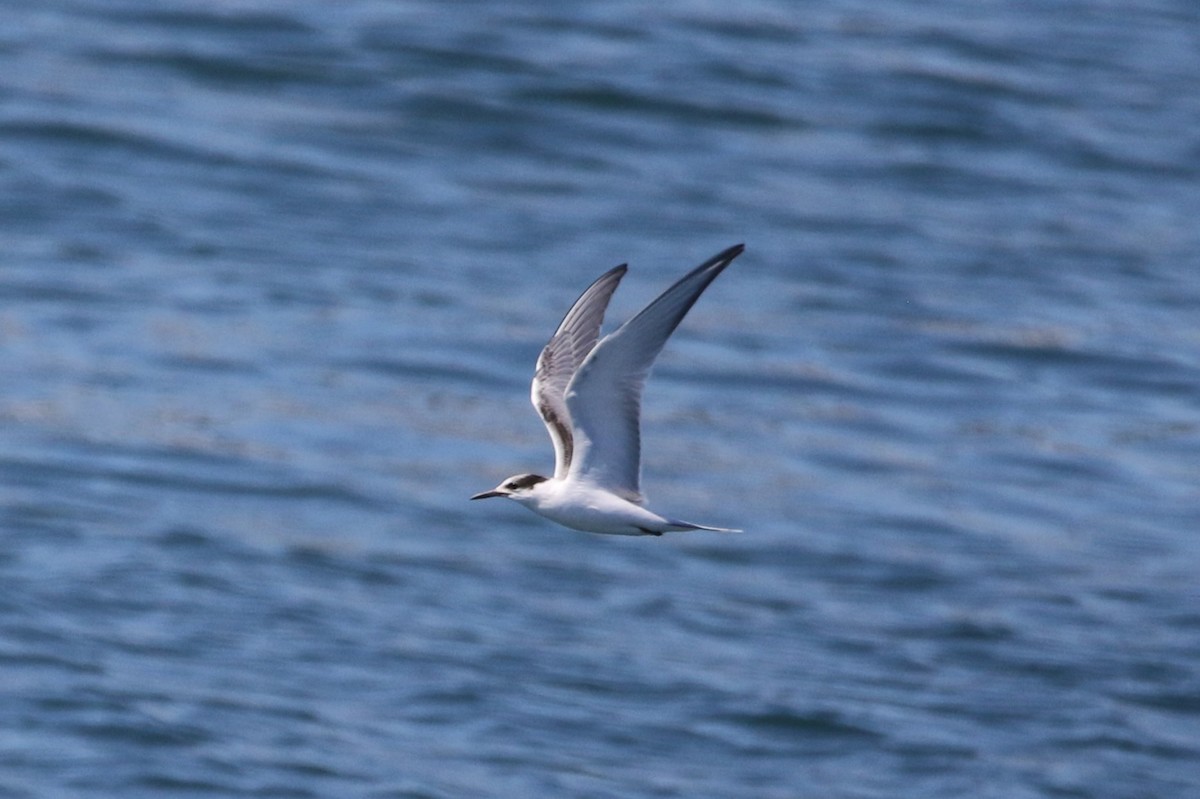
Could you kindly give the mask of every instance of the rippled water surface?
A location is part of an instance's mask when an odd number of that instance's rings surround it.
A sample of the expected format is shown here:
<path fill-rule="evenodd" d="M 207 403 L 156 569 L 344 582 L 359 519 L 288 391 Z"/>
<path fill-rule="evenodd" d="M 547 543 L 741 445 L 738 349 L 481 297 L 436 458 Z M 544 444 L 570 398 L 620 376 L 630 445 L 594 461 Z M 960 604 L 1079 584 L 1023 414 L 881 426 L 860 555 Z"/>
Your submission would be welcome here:
<path fill-rule="evenodd" d="M 1200 97 L 1195 90 L 1200 14 L 1193 2 L 604 3 L 43 1 L 0 3 L 0 557 L 0 793 L 5 796 L 570 797 L 1184 797 L 1200 793 Z M 701 300 L 668 346 L 646 394 L 645 486 L 656 509 L 747 533 L 622 540 L 563 531 L 510 503 L 465 501 L 508 474 L 549 468 L 550 445 L 526 398 L 535 355 L 580 289 L 616 262 L 632 264 L 609 318 L 620 321 L 705 257 L 740 240 L 749 248 Z"/>

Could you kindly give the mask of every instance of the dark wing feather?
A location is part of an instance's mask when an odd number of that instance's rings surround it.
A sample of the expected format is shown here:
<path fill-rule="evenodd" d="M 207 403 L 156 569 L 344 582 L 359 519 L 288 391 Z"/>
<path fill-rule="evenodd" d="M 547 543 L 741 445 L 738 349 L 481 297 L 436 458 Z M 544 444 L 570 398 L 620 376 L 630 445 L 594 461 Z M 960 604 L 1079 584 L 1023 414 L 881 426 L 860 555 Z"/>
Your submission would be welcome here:
<path fill-rule="evenodd" d="M 597 341 L 604 314 L 613 293 L 627 270 L 627 266 L 623 264 L 608 271 L 594 282 L 575 302 L 538 358 L 535 374 L 531 388 L 531 401 L 546 425 L 555 449 L 555 477 L 560 479 L 566 475 L 573 456 L 572 422 L 565 400 L 566 387 Z"/>

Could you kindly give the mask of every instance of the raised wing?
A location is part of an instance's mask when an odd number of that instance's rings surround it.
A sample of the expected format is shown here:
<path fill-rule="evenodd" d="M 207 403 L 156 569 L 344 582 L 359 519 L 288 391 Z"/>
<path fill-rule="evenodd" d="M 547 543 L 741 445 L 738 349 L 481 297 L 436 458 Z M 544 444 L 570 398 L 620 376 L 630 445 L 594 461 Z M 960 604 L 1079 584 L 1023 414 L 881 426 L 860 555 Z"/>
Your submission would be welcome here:
<path fill-rule="evenodd" d="M 535 374 L 531 388 L 531 401 L 546 425 L 555 449 L 555 478 L 564 478 L 572 461 L 573 447 L 572 422 L 565 400 L 566 387 L 597 341 L 604 314 L 611 297 L 628 268 L 623 264 L 608 271 L 594 282 L 577 300 L 568 312 L 538 358 Z"/>
<path fill-rule="evenodd" d="M 641 502 L 640 481 L 640 412 L 642 389 L 653 364 L 671 334 L 705 289 L 745 248 L 740 244 L 724 251 L 699 266 L 670 287 L 637 315 L 595 345 L 566 388 L 565 405 L 569 412 L 574 434 L 574 455 L 570 463 L 569 476 L 592 482 L 634 502 Z"/>

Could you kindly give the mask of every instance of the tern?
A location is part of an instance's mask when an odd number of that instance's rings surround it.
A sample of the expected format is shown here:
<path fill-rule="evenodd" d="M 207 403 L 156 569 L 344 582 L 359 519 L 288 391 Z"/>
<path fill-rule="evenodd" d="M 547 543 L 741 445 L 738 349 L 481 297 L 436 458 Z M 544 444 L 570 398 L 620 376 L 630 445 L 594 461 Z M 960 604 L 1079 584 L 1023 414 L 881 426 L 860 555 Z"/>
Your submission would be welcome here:
<path fill-rule="evenodd" d="M 601 339 L 599 335 L 606 307 L 628 267 L 623 263 L 600 276 L 576 301 L 538 357 L 530 397 L 549 433 L 556 454 L 553 478 L 529 473 L 510 476 L 493 489 L 471 496 L 472 500 L 503 496 L 563 526 L 601 534 L 661 536 L 664 532 L 703 530 L 731 533 L 740 531 L 691 523 L 663 516 L 646 508 L 640 486 L 640 410 L 643 387 L 653 364 L 671 334 L 707 287 L 745 248 L 740 244 L 727 249 L 692 270 L 621 327 Z"/>

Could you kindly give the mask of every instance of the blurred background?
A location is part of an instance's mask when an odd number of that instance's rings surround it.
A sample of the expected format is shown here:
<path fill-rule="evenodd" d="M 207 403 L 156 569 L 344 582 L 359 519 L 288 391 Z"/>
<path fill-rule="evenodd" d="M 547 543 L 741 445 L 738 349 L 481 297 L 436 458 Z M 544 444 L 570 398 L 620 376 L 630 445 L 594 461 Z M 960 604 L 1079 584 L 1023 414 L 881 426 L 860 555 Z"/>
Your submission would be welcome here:
<path fill-rule="evenodd" d="M 1191 0 L 986 2 L 507 3 L 3 0 L 0 60 L 0 791 L 4 796 L 569 797 L 1152 797 L 1200 792 L 1200 92 L 1200 9 Z M 465 501 L 511 473 L 552 469 L 552 449 L 526 393 L 537 353 L 577 294 L 611 265 L 631 263 L 608 320 L 621 322 L 703 258 L 743 240 L 748 250 L 705 294 L 668 346 L 646 391 L 644 486 L 655 509 L 746 533 L 623 540 L 564 531 L 512 504 Z"/>

